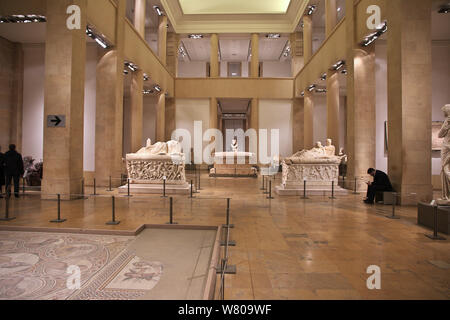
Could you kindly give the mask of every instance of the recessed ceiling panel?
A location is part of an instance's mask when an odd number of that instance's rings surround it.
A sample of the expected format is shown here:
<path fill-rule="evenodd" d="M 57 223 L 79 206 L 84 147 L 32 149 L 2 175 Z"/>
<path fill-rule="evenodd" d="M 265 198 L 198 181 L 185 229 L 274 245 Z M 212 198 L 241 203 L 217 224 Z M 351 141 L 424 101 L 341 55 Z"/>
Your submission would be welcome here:
<path fill-rule="evenodd" d="M 216 0 L 179 0 L 180 5 L 184 14 L 186 15 L 195 14 L 206 14 L 204 15 L 213 14 L 285 14 L 287 11 L 291 0 Z"/>

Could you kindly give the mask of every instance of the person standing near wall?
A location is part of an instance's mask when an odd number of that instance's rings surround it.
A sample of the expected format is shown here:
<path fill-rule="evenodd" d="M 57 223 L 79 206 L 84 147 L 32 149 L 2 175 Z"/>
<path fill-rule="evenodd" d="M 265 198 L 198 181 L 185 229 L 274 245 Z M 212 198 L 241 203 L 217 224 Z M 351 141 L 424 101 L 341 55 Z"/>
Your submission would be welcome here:
<path fill-rule="evenodd" d="M 9 188 L 11 184 L 11 180 L 15 181 L 14 182 L 14 189 L 15 197 L 19 199 L 19 186 L 20 176 L 24 174 L 24 166 L 23 162 L 22 155 L 16 151 L 16 146 L 13 144 L 9 146 L 9 151 L 5 153 L 4 158 L 5 156 L 5 168 L 6 184 L 6 188 L 7 196 L 10 197 Z"/>
<path fill-rule="evenodd" d="M 5 159 L 4 155 L 1 151 L 1 145 L 0 148 L 0 198 L 3 198 L 3 187 L 5 184 L 5 176 L 4 167 Z"/>

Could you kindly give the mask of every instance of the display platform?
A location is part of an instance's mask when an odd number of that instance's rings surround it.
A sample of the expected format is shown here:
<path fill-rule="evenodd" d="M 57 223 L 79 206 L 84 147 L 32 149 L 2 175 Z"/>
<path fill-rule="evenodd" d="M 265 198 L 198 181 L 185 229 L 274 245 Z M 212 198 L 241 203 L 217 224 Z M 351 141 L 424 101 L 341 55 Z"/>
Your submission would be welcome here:
<path fill-rule="evenodd" d="M 163 194 L 164 184 L 130 184 L 130 194 Z M 186 182 L 182 184 L 166 184 L 166 195 L 186 195 L 190 193 L 190 185 Z M 118 188 L 120 194 L 128 194 L 128 185 L 125 185 Z"/>
<path fill-rule="evenodd" d="M 232 177 L 257 178 L 257 168 L 250 163 L 254 163 L 254 154 L 245 152 L 222 152 L 214 154 L 214 167 L 210 171 L 210 177 Z"/>

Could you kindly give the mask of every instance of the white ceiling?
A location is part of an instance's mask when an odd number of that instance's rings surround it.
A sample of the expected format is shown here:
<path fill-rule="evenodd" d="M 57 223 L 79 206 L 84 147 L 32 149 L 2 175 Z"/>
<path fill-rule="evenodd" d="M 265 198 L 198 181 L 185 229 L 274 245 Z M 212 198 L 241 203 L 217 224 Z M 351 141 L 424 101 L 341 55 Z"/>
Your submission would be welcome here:
<path fill-rule="evenodd" d="M 24 24 L 20 23 L 2 23 L 0 26 L 0 36 L 8 40 L 13 42 L 26 43 L 44 43 L 46 36 L 46 23 L 30 23 Z"/>

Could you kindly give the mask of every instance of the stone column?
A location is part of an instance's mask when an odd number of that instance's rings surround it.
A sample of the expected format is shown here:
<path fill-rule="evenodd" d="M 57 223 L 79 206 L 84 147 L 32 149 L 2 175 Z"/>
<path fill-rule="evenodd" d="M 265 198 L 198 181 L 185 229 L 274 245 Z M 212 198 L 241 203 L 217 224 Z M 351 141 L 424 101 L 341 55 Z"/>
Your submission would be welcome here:
<path fill-rule="evenodd" d="M 248 147 L 249 152 L 253 152 L 254 151 L 257 153 L 259 152 L 259 128 L 260 130 L 259 123 L 259 99 L 254 97 L 251 101 L 250 115 L 249 118 L 249 129 L 253 129 L 256 131 L 257 139 L 256 150 L 253 150 L 252 149 L 250 145 L 250 139 L 249 142 L 249 149 Z M 258 155 L 257 159 L 260 156 Z"/>
<path fill-rule="evenodd" d="M 131 148 L 132 152 L 136 152 L 142 147 L 143 141 L 143 70 L 138 70 L 134 72 L 133 71 L 132 76 L 130 92 L 131 116 Z"/>
<path fill-rule="evenodd" d="M 387 9 L 389 25 L 388 40 L 388 136 L 388 160 L 389 174 L 395 189 L 401 193 L 402 204 L 416 204 L 416 200 L 429 202 L 432 198 L 431 132 L 432 112 L 432 72 L 431 39 L 431 0 L 399 0 L 391 2 Z M 415 192 L 416 196 L 410 194 Z"/>
<path fill-rule="evenodd" d="M 209 115 L 210 120 L 209 121 L 209 128 L 212 129 L 217 129 L 219 128 L 218 121 L 218 105 L 217 98 L 213 97 L 211 98 L 210 99 L 210 111 Z M 212 143 L 216 140 L 213 138 L 212 137 L 210 143 Z M 217 151 L 215 150 L 213 150 L 213 153 Z"/>
<path fill-rule="evenodd" d="M 44 175 L 42 185 L 42 199 L 54 199 L 56 194 L 61 194 L 62 199 L 71 199 L 71 194 L 80 194 L 83 174 L 84 102 L 86 55 L 86 40 L 85 29 L 75 30 L 69 30 L 66 26 L 67 15 L 66 10 L 69 5 L 76 4 L 81 8 L 81 25 L 86 26 L 87 0 L 72 1 L 66 0 L 46 0 L 46 13 L 47 19 L 45 60 L 44 127 L 43 160 L 44 164 Z M 65 127 L 47 127 L 47 117 L 51 115 L 64 115 L 66 120 Z"/>
<path fill-rule="evenodd" d="M 251 50 L 252 54 L 251 59 L 250 77 L 256 78 L 259 77 L 259 62 L 260 64 L 259 57 L 259 34 L 252 34 L 251 37 Z"/>
<path fill-rule="evenodd" d="M 145 39 L 145 28 L 146 8 L 146 0 L 135 0 L 135 10 L 134 21 L 134 25 L 136 29 L 143 39 Z"/>
<path fill-rule="evenodd" d="M 291 52 L 292 58 L 291 64 L 292 74 L 293 77 L 296 77 L 299 72 L 300 72 L 304 65 L 303 48 L 303 34 L 300 32 L 295 32 L 290 35 Z"/>
<path fill-rule="evenodd" d="M 303 149 L 304 149 L 304 99 L 293 98 L 293 149 L 294 153 Z"/>
<path fill-rule="evenodd" d="M 330 36 L 337 24 L 337 5 L 336 0 L 325 0 L 326 18 L 326 37 Z"/>
<path fill-rule="evenodd" d="M 165 105 L 165 136 L 166 140 L 171 140 L 172 134 L 176 129 L 176 99 L 174 98 L 166 98 Z"/>
<path fill-rule="evenodd" d="M 167 69 L 168 69 L 170 73 L 176 77 L 178 73 L 178 56 L 179 52 L 178 52 L 180 45 L 180 39 L 178 34 L 174 33 L 170 32 L 172 33 L 168 33 L 167 50 Z"/>
<path fill-rule="evenodd" d="M 124 67 L 124 28 L 126 1 L 119 0 L 117 10 L 116 41 L 115 48 L 106 52 L 99 48 L 101 56 L 97 65 L 96 74 L 96 135 L 95 166 L 96 170 L 95 175 L 99 186 L 108 184 L 109 175 L 113 178 L 113 183 L 115 187 L 119 184 L 118 180 L 125 171 L 125 166 L 122 161 L 123 155 L 123 111 L 124 77 L 123 73 Z"/>
<path fill-rule="evenodd" d="M 15 144 L 18 150 L 22 150 L 22 131 L 23 109 L 23 92 L 24 70 L 24 56 L 22 44 L 18 43 L 14 43 L 14 57 L 13 74 L 12 81 L 13 79 L 12 96 L 12 102 L 10 136 L 10 143 Z"/>
<path fill-rule="evenodd" d="M 312 30 L 313 26 L 312 24 L 312 20 L 310 16 L 304 16 L 303 19 L 303 39 L 304 43 L 303 47 L 304 57 L 304 62 L 305 64 L 311 59 L 312 55 Z"/>
<path fill-rule="evenodd" d="M 306 91 L 304 98 L 304 112 L 303 116 L 304 124 L 303 126 L 304 130 L 303 138 L 304 136 L 304 149 L 311 149 L 314 145 L 314 140 L 313 142 L 314 136 L 314 104 L 313 93 Z"/>
<path fill-rule="evenodd" d="M 158 54 L 159 58 L 163 65 L 166 65 L 167 53 L 167 28 L 168 20 L 167 18 L 164 14 L 163 16 L 159 16 L 158 37 Z"/>
<path fill-rule="evenodd" d="M 219 55 L 218 57 L 219 49 L 219 39 L 217 34 L 211 34 L 211 40 L 210 38 L 211 44 L 210 65 L 210 77 L 219 77 L 220 72 L 219 67 Z"/>
<path fill-rule="evenodd" d="M 348 168 L 347 172 L 348 178 L 346 188 L 354 189 L 354 177 L 365 177 L 365 180 L 359 180 L 358 189 L 362 191 L 366 191 L 367 187 L 364 181 L 368 181 L 367 169 L 371 167 L 375 167 L 376 120 L 375 79 L 375 51 L 373 45 L 363 49 L 356 41 L 356 29 L 355 8 L 352 0 L 347 0 L 346 4 L 347 18 L 346 22 L 347 34 L 347 49 L 346 68 L 348 73 L 347 80 L 347 140 Z"/>
<path fill-rule="evenodd" d="M 334 71 L 329 71 L 327 74 L 326 85 L 327 83 L 327 137 L 332 139 L 337 151 L 341 150 L 340 149 L 340 116 L 340 89 L 339 84 L 338 73 Z"/>
<path fill-rule="evenodd" d="M 166 97 L 164 92 L 160 92 L 162 93 L 157 97 L 156 114 L 156 141 L 159 142 L 166 142 L 165 121 L 166 121 L 165 117 L 166 109 Z"/>

